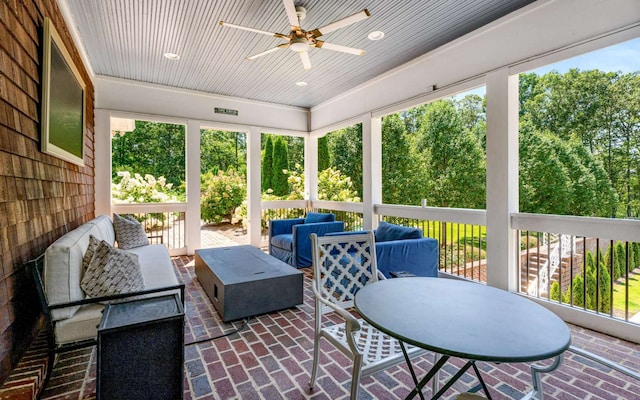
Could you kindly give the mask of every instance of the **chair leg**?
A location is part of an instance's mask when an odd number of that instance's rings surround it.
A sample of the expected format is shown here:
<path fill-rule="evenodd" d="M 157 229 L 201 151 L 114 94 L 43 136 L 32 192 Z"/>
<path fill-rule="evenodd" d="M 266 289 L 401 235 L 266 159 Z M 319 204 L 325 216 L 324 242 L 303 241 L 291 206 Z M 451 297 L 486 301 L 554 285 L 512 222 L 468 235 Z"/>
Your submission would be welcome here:
<path fill-rule="evenodd" d="M 361 372 L 362 362 L 362 356 L 357 355 L 354 359 L 352 375 L 351 387 L 351 391 L 350 400 L 357 400 L 359 393 L 359 384 Z"/>
<path fill-rule="evenodd" d="M 314 387 L 318 368 L 319 363 L 320 351 L 319 346 L 320 348 L 320 339 L 319 335 L 315 334 L 314 339 L 314 353 L 312 369 L 309 384 L 309 388 L 311 389 Z"/>
<path fill-rule="evenodd" d="M 315 312 L 314 335 L 314 356 L 311 375 L 309 385 L 310 390 L 314 387 L 318 369 L 320 354 L 320 347 L 322 320 L 322 307 L 320 301 L 317 299 L 315 299 Z"/>

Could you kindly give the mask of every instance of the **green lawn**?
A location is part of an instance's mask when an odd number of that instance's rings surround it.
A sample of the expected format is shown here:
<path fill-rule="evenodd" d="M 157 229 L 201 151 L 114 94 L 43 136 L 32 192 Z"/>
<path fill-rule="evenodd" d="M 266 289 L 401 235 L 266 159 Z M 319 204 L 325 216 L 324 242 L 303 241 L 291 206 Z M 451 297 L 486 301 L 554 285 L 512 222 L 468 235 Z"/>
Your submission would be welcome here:
<path fill-rule="evenodd" d="M 446 243 L 455 243 L 471 245 L 475 247 L 481 246 L 483 250 L 486 250 L 486 226 L 475 226 L 451 223 L 446 223 Z M 425 237 L 429 237 L 441 240 L 442 232 L 441 234 L 442 224 L 438 222 L 430 222 L 428 225 L 420 226 L 424 233 Z"/>
<path fill-rule="evenodd" d="M 635 274 L 629 277 L 629 317 L 639 312 L 640 312 L 640 275 Z M 625 308 L 625 297 L 626 293 L 625 288 L 626 287 L 624 283 L 615 283 L 614 288 L 613 303 L 614 309 L 624 312 Z"/>

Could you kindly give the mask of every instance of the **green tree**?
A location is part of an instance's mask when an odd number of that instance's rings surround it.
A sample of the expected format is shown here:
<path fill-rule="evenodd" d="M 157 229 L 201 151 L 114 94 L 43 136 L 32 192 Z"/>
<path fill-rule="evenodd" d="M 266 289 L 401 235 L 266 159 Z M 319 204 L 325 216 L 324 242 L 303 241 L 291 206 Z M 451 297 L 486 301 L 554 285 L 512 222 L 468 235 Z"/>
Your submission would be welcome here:
<path fill-rule="evenodd" d="M 329 168 L 330 164 L 330 159 L 328 141 L 327 136 L 322 137 L 318 138 L 318 172 L 324 171 L 325 169 Z"/>
<path fill-rule="evenodd" d="M 201 131 L 200 144 L 200 153 L 201 173 L 205 173 L 209 171 L 215 172 L 219 170 L 227 171 L 231 166 L 242 174 L 246 174 L 246 134 L 238 132 L 233 132 L 205 129 Z"/>
<path fill-rule="evenodd" d="M 597 160 L 579 143 L 573 140 L 562 140 L 550 132 L 540 133 L 530 129 L 531 127 L 525 124 L 521 128 L 519 153 L 520 163 L 520 211 L 525 212 L 567 215 L 600 216 L 608 216 L 611 205 L 615 203 L 615 194 L 609 184 L 603 169 Z"/>
<path fill-rule="evenodd" d="M 520 82 L 521 124 L 530 125 L 534 130 L 551 132 L 563 140 L 578 140 L 585 148 L 603 167 L 608 181 L 606 185 L 600 184 L 604 195 L 594 202 L 602 200 L 610 206 L 606 216 L 613 217 L 632 217 L 640 215 L 640 167 L 640 76 L 638 72 L 623 74 L 619 72 L 607 72 L 596 70 L 581 71 L 577 69 L 572 69 L 564 74 L 553 71 L 541 76 L 533 74 L 521 74 Z M 615 191 L 615 201 L 611 202 L 610 188 Z M 599 182 L 603 181 L 602 177 L 598 177 Z"/>
<path fill-rule="evenodd" d="M 264 144 L 263 152 L 261 170 L 261 184 L 262 192 L 266 192 L 268 189 L 272 189 L 273 185 L 272 181 L 273 177 L 273 143 L 271 135 L 263 135 L 267 137 Z"/>
<path fill-rule="evenodd" d="M 613 273 L 613 277 L 614 281 L 626 275 L 626 266 L 627 260 L 625 247 L 622 242 L 616 242 L 615 247 L 615 259 Z"/>
<path fill-rule="evenodd" d="M 382 125 L 382 188 L 383 202 L 390 204 L 420 204 L 421 189 L 426 185 L 423 174 L 418 170 L 419 164 L 413 152 L 405 130 L 405 125 L 397 113 L 383 118 Z"/>
<path fill-rule="evenodd" d="M 428 105 L 424 104 L 400 112 L 399 115 L 401 119 L 405 125 L 405 131 L 409 134 L 415 134 L 420 130 L 424 115 L 426 111 Z"/>
<path fill-rule="evenodd" d="M 278 196 L 283 196 L 289 194 L 289 188 L 287 180 L 289 166 L 287 145 L 285 141 L 282 137 L 276 137 L 276 138 L 273 144 L 273 160 L 272 169 L 273 173 L 272 184 L 273 193 Z"/>
<path fill-rule="evenodd" d="M 474 94 L 469 94 L 456 102 L 456 108 L 460 117 L 461 123 L 464 129 L 475 137 L 486 154 L 486 99 Z"/>
<path fill-rule="evenodd" d="M 428 175 L 428 184 L 425 189 L 423 197 L 428 199 L 428 203 L 440 207 L 485 208 L 486 189 L 485 178 L 486 169 L 484 153 L 476 137 L 464 129 L 462 122 L 452 100 L 440 100 L 430 104 L 427 108 L 416 143 L 417 149 L 424 155 L 426 162 L 426 169 L 422 172 Z"/>
<path fill-rule="evenodd" d="M 609 313 L 611 310 L 611 273 L 609 267 L 603 263 L 600 264 L 599 285 L 599 298 L 598 311 L 605 313 Z"/>
<path fill-rule="evenodd" d="M 363 175 L 362 168 L 362 128 L 361 124 L 356 124 L 346 128 L 331 132 L 327 135 L 332 168 L 338 170 L 343 174 L 350 177 L 357 192 L 361 199 L 363 186 L 362 179 Z"/>
<path fill-rule="evenodd" d="M 167 182 L 178 188 L 185 179 L 185 125 L 162 123 L 136 120 L 135 125 L 135 131 L 115 134 L 112 140 L 112 178 L 116 178 L 118 172 L 127 171 L 141 175 L 164 176 Z"/>
<path fill-rule="evenodd" d="M 585 303 L 584 281 L 582 276 L 578 274 L 574 279 L 572 283 L 573 301 L 573 305 L 577 307 L 584 307 L 586 303 Z M 588 299 L 587 302 L 588 304 Z"/>
<path fill-rule="evenodd" d="M 568 214 L 571 204 L 567 173 L 555 150 L 563 143 L 556 137 L 549 134 L 540 134 L 536 132 L 521 133 L 520 138 L 519 156 L 520 160 L 520 177 L 519 181 L 520 199 L 520 212 L 526 212 L 553 214 Z"/>
<path fill-rule="evenodd" d="M 300 168 L 301 173 L 303 171 L 304 161 L 304 138 L 296 136 L 278 136 L 285 140 L 287 144 L 288 156 L 288 164 L 291 169 Z"/>

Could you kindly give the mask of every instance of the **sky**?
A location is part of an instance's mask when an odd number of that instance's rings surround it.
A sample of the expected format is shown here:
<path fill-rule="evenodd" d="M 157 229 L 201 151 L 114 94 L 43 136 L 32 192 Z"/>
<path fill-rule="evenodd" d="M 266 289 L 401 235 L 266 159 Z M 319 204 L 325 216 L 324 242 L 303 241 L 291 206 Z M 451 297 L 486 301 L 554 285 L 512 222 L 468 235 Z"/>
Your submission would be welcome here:
<path fill-rule="evenodd" d="M 577 68 L 584 70 L 598 69 L 602 71 L 608 71 L 615 72 L 620 71 L 623 73 L 640 72 L 640 38 L 636 38 L 625 42 L 561 61 L 556 63 L 551 64 L 529 71 L 542 75 L 555 69 L 560 73 L 565 73 L 572 68 Z M 486 90 L 485 86 L 467 92 L 461 93 L 455 96 L 456 100 L 468 94 L 476 94 L 484 97 Z"/>
<path fill-rule="evenodd" d="M 554 69 L 561 73 L 565 73 L 571 68 L 577 67 L 581 70 L 599 69 L 605 71 L 628 73 L 636 71 L 640 71 L 640 38 L 632 40 L 615 45 L 568 59 L 533 70 L 531 71 L 540 74 L 544 74 Z"/>

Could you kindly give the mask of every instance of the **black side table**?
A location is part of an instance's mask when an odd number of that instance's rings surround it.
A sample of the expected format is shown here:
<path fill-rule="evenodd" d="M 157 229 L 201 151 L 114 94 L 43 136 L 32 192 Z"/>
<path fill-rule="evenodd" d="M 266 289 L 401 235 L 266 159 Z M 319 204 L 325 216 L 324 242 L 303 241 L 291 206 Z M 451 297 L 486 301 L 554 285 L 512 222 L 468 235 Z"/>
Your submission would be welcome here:
<path fill-rule="evenodd" d="M 183 399 L 184 333 L 184 310 L 178 295 L 174 294 L 106 305 L 98 330 L 97 391 L 97 400 L 128 399 Z"/>

